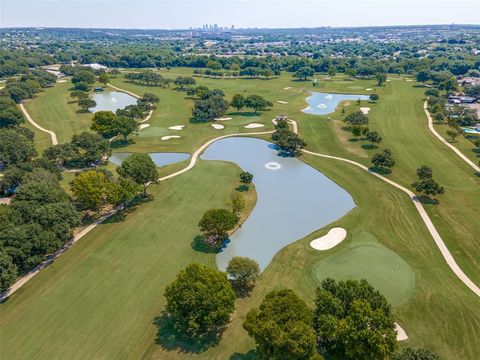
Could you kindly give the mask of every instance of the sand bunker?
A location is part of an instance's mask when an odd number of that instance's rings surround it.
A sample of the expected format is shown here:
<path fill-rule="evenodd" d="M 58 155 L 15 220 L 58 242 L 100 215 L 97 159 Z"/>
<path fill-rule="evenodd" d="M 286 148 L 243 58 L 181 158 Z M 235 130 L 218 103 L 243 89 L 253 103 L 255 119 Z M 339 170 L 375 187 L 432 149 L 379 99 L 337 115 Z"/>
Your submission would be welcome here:
<path fill-rule="evenodd" d="M 319 238 L 315 239 L 310 242 L 311 247 L 317 250 L 328 250 L 334 247 L 340 243 L 346 238 L 347 232 L 345 229 L 338 227 L 329 230 L 327 234 Z"/>
<path fill-rule="evenodd" d="M 288 102 L 279 100 L 275 101 L 280 104 L 288 104 Z"/>
<path fill-rule="evenodd" d="M 369 107 L 361 107 L 360 110 L 363 114 L 367 115 L 369 113 L 370 109 Z"/>
<path fill-rule="evenodd" d="M 139 130 L 146 128 L 150 126 L 150 124 L 140 124 L 139 126 Z"/>
<path fill-rule="evenodd" d="M 172 126 L 168 127 L 168 129 L 173 130 L 174 130 L 178 131 L 183 130 L 184 126 L 185 125 L 175 125 L 177 126 Z"/>
<path fill-rule="evenodd" d="M 397 333 L 396 340 L 399 341 L 403 341 L 408 339 L 408 337 L 405 331 L 399 324 L 395 322 L 395 330 Z"/>
<path fill-rule="evenodd" d="M 412 79 L 408 79 L 405 81 L 409 82 L 413 82 L 413 80 Z"/>
<path fill-rule="evenodd" d="M 68 81 L 66 80 L 59 80 L 56 82 L 60 83 L 64 83 Z"/>
<path fill-rule="evenodd" d="M 219 118 L 215 118 L 214 120 L 217 121 L 225 121 L 232 120 L 232 118 L 230 117 L 223 117 Z"/>
<path fill-rule="evenodd" d="M 165 136 L 161 137 L 162 142 L 163 141 L 177 138 L 181 138 L 181 136 L 175 135 L 171 135 L 169 136 Z"/>
<path fill-rule="evenodd" d="M 285 87 L 284 90 L 288 90 L 292 88 L 290 87 Z"/>
<path fill-rule="evenodd" d="M 369 91 L 373 90 L 371 89 L 373 88 L 367 88 L 364 90 Z"/>
<path fill-rule="evenodd" d="M 244 127 L 249 129 L 253 128 L 257 128 L 264 127 L 264 125 L 262 124 L 256 123 L 252 123 L 247 125 Z"/>
<path fill-rule="evenodd" d="M 220 124 L 211 124 L 212 127 L 217 130 L 224 129 L 224 125 Z"/>

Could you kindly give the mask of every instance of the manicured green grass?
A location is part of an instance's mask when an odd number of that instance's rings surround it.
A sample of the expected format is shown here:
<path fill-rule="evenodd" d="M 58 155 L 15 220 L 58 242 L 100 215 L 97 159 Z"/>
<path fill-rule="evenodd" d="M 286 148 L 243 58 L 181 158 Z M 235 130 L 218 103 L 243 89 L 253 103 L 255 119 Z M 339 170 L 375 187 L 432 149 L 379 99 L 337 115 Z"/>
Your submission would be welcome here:
<path fill-rule="evenodd" d="M 25 102 L 25 107 L 34 120 L 41 126 L 56 133 L 57 137 L 59 143 L 67 142 L 71 140 L 72 135 L 88 131 L 91 125 L 92 114 L 88 112 L 83 112 L 69 95 L 69 90 L 73 85 L 68 81 L 63 83 L 56 83 L 54 87 L 46 89 L 37 95 L 35 99 Z M 43 141 L 39 149 L 43 150 L 52 144 L 44 144 Z M 46 136 L 50 139 L 49 135 Z"/>
<path fill-rule="evenodd" d="M 480 152 L 476 151 L 476 148 L 474 144 L 475 140 L 480 140 L 480 135 L 470 135 L 468 134 L 465 136 L 470 137 L 471 141 L 465 137 L 461 135 L 457 136 L 453 145 L 461 151 L 465 155 L 476 164 L 478 164 L 480 160 Z M 434 127 L 438 133 L 442 136 L 448 141 L 450 141 L 449 136 L 448 138 L 447 131 L 450 129 L 447 124 L 434 124 Z"/>
<path fill-rule="evenodd" d="M 400 257 L 381 244 L 369 233 L 362 232 L 353 234 L 351 243 L 342 252 L 337 252 L 323 260 L 319 261 L 314 267 L 314 272 L 313 276 L 317 277 L 319 284 L 324 278 L 331 277 L 340 280 L 356 279 L 357 280 L 366 279 L 388 299 L 391 304 L 395 305 L 399 305 L 406 302 L 413 294 L 415 289 L 415 274 L 412 268 Z"/>
<path fill-rule="evenodd" d="M 238 169 L 223 163 L 200 162 L 193 170 L 152 188 L 156 200 L 142 205 L 121 222 L 105 224 L 93 231 L 25 286 L 0 308 L 2 312 L 0 343 L 8 358 L 27 358 L 33 354 L 38 358 L 93 358 L 228 359 L 236 352 L 239 358 L 254 346 L 241 325 L 247 311 L 258 304 L 268 291 L 284 287 L 295 289 L 312 307 L 315 289 L 322 274 L 315 270 L 331 257 L 346 253 L 360 241 L 358 234 L 370 233 L 381 245 L 382 250 L 376 264 L 388 270 L 387 254 L 413 270 L 415 279 L 414 292 L 407 275 L 393 278 L 404 286 L 404 292 L 396 292 L 393 280 L 384 286 L 393 303 L 396 318 L 410 337 L 403 345 L 428 347 L 446 359 L 474 359 L 480 351 L 476 334 L 480 333 L 479 300 L 449 269 L 410 200 L 401 192 L 353 166 L 335 161 L 304 155 L 303 160 L 323 172 L 350 192 L 358 207 L 342 219 L 281 250 L 262 275 L 251 297 L 237 301 L 236 311 L 220 345 L 197 355 L 166 349 L 155 343 L 155 326 L 151 323 L 164 307 L 163 290 L 181 268 L 193 260 L 214 266 L 214 255 L 195 252 L 191 248 L 191 240 L 198 232 L 196 224 L 203 210 L 224 205 L 237 181 Z M 436 179 L 446 187 L 446 193 L 440 197 L 440 206 L 428 206 L 428 211 L 458 263 L 474 280 L 478 279 L 480 255 L 474 235 L 480 233 L 476 216 L 479 205 L 474 195 L 478 188 L 478 181 L 461 161 L 428 132 L 422 108 L 422 89 L 413 88 L 413 83 L 392 79 L 385 88 L 376 89 L 381 98 L 377 104 L 362 102 L 361 106 L 370 106 L 371 128 L 380 132 L 386 145 L 393 149 L 397 163 L 391 178 L 408 187 L 414 180 L 416 167 L 424 163 L 433 167 Z M 346 81 L 339 77 L 331 81 L 323 81 L 315 90 L 309 82 L 295 82 L 288 75 L 272 80 L 225 80 L 197 78 L 197 83 L 224 90 L 229 98 L 235 93 L 257 93 L 274 102 L 278 100 L 288 101 L 287 105 L 275 104 L 271 111 L 262 113 L 254 121 L 270 125 L 275 114 L 283 113 L 298 121 L 301 135 L 306 139 L 309 149 L 350 158 L 368 165 L 372 151 L 360 148 L 361 142 L 351 142 L 348 135 L 335 120 L 343 119 L 340 109 L 330 118 L 304 114 L 299 110 L 306 106 L 304 89 L 335 92 L 369 93 L 365 88 L 375 88 L 373 80 Z M 141 86 L 125 82 L 120 78 L 111 80 L 113 84 L 140 94 L 147 91 L 159 94 L 161 101 L 151 120 L 152 133 L 167 131 L 168 126 L 185 124 L 185 130 L 173 133 L 184 137 L 178 140 L 160 141 L 156 135 L 141 134 L 126 151 L 193 151 L 208 139 L 227 133 L 245 130 L 242 125 L 251 121 L 249 116 L 235 115 L 222 131 L 188 122 L 192 100 L 173 90 Z M 348 230 L 347 240 L 326 253 L 309 248 L 309 241 L 324 234 L 332 226 L 341 226 Z M 191 69 L 171 69 L 169 76 L 174 77 L 179 73 L 191 73 Z M 338 267 L 338 277 L 346 276 L 348 268 Z M 359 107 L 354 101 L 347 105 L 347 113 Z M 366 264 L 374 263 L 368 251 L 364 256 Z"/>

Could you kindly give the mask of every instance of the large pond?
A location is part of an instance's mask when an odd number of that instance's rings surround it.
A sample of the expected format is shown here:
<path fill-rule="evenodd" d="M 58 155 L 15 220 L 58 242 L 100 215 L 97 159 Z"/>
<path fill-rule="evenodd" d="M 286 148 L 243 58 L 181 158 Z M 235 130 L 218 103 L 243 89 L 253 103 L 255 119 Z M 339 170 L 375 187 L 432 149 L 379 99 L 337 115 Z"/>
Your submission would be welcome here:
<path fill-rule="evenodd" d="M 363 100 L 368 100 L 370 96 L 366 95 L 344 94 L 335 94 L 315 92 L 311 92 L 310 96 L 306 98 L 308 105 L 309 106 L 302 110 L 303 112 L 314 115 L 323 115 L 328 114 L 334 112 L 336 108 L 340 102 L 350 100 L 350 101 Z"/>
<path fill-rule="evenodd" d="M 157 166 L 159 167 L 167 165 L 186 160 L 190 158 L 190 154 L 186 153 L 150 153 L 149 155 Z M 120 163 L 133 153 L 113 153 L 109 159 L 113 164 L 120 165 Z"/>
<path fill-rule="evenodd" d="M 115 112 L 119 109 L 123 109 L 127 106 L 136 104 L 137 99 L 127 94 L 122 92 L 108 91 L 98 92 L 92 95 L 92 99 L 96 102 L 96 106 L 92 108 L 88 108 L 90 112 L 105 111 L 110 111 Z"/>
<path fill-rule="evenodd" d="M 276 253 L 283 247 L 338 219 L 356 206 L 349 193 L 318 171 L 296 158 L 279 156 L 273 144 L 263 140 L 237 137 L 220 140 L 209 146 L 201 157 L 205 160 L 222 160 L 236 163 L 245 171 L 253 173 L 257 196 L 256 206 L 248 218 L 238 230 L 231 236 L 230 241 L 223 250 L 217 254 L 217 267 L 223 271 L 233 256 L 244 256 L 255 259 L 259 263 L 262 270 L 268 265 Z"/>

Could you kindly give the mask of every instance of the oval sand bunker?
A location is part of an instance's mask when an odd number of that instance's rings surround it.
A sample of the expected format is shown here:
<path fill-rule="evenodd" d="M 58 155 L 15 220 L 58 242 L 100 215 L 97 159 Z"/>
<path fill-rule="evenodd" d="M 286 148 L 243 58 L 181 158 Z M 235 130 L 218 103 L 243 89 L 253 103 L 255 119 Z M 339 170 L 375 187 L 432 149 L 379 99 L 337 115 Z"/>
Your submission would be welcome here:
<path fill-rule="evenodd" d="M 327 234 L 310 242 L 311 247 L 317 250 L 327 250 L 333 248 L 344 240 L 347 234 L 347 232 L 345 229 L 338 227 L 329 230 Z"/>

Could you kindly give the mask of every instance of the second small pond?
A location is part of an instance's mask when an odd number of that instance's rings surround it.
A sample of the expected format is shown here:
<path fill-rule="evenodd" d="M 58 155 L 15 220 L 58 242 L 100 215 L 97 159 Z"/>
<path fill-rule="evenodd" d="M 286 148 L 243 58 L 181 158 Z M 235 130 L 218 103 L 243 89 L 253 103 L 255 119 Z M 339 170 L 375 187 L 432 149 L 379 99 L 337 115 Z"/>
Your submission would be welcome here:
<path fill-rule="evenodd" d="M 88 109 L 90 112 L 105 111 L 111 111 L 115 113 L 118 109 L 122 109 L 130 105 L 136 105 L 137 99 L 132 96 L 122 92 L 110 91 L 105 91 L 92 94 L 92 99 L 96 102 L 96 106 Z"/>

